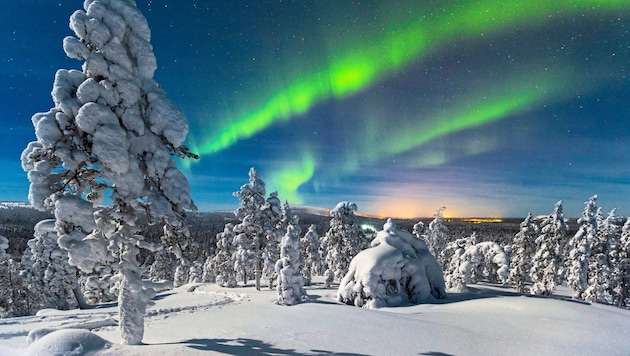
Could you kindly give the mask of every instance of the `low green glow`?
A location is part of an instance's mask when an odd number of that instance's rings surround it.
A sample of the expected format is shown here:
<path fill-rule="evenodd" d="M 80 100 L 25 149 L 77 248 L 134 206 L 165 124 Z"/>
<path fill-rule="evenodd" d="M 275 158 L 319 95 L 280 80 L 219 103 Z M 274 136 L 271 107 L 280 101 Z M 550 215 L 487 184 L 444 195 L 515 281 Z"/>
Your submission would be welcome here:
<path fill-rule="evenodd" d="M 620 10 L 630 8 L 630 2 L 626 0 L 544 0 L 498 1 L 484 1 L 464 2 L 431 14 L 420 13 L 423 17 L 412 19 L 401 24 L 392 23 L 379 35 L 368 37 L 358 44 L 352 44 L 329 55 L 328 66 L 303 73 L 301 77 L 288 80 L 288 84 L 278 88 L 259 106 L 231 120 L 214 135 L 195 148 L 197 154 L 206 154 L 220 151 L 236 143 L 239 139 L 248 138 L 276 123 L 305 113 L 318 103 L 334 97 L 341 98 L 358 92 L 391 75 L 411 61 L 420 57 L 428 51 L 439 47 L 452 39 L 463 40 L 467 38 L 477 38 L 517 25 L 532 26 L 535 22 L 549 21 L 552 16 L 563 16 L 590 11 Z M 484 117 L 497 117 L 503 109 L 496 105 L 490 105 L 482 114 L 466 116 L 467 120 L 461 123 L 453 122 L 437 125 L 436 131 L 443 132 L 487 121 Z M 506 109 L 519 103 L 507 102 Z M 486 110 L 497 110 L 494 114 Z"/>
<path fill-rule="evenodd" d="M 312 178 L 315 171 L 315 161 L 312 155 L 308 152 L 303 154 L 302 161 L 300 162 L 289 164 L 274 171 L 270 177 L 268 185 L 271 191 L 277 190 L 280 196 L 287 200 L 291 204 L 302 204 L 303 201 L 298 192 L 299 187 L 303 184 L 307 182 Z"/>

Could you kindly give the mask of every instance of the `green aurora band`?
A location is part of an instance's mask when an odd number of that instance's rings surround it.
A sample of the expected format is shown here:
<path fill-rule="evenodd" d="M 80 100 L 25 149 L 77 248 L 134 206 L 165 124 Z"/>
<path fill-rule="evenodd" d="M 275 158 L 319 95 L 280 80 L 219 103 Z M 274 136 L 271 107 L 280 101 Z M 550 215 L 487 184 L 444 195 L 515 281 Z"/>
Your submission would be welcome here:
<path fill-rule="evenodd" d="M 338 48 L 327 67 L 316 69 L 299 78 L 288 81 L 288 85 L 279 88 L 258 107 L 228 122 L 217 134 L 198 145 L 192 145 L 193 151 L 203 156 L 221 151 L 237 143 L 239 139 L 249 138 L 275 124 L 305 114 L 317 104 L 333 98 L 342 99 L 366 89 L 378 82 L 394 75 L 400 69 L 432 51 L 438 50 L 450 41 L 464 41 L 494 34 L 513 26 L 530 27 L 548 21 L 554 16 L 567 16 L 586 11 L 611 11 L 630 8 L 628 0 L 605 1 L 583 0 L 526 0 L 522 1 L 483 1 L 471 4 L 463 3 L 426 18 L 414 18 L 394 24 L 368 42 L 356 47 Z M 451 110 L 426 122 L 417 122 L 413 127 L 399 128 L 395 134 L 399 137 L 389 145 L 377 145 L 373 139 L 365 140 L 359 152 L 348 152 L 338 172 L 353 173 L 362 165 L 375 163 L 384 158 L 403 153 L 446 135 L 500 120 L 544 102 L 557 100 L 561 90 L 551 83 L 543 80 L 533 84 L 531 79 L 503 91 L 495 91 Z M 311 180 L 315 174 L 316 164 L 312 151 L 307 150 L 302 153 L 302 161 L 277 168 L 268 181 L 270 186 L 277 189 L 280 195 L 295 205 L 303 203 L 297 191 L 301 185 Z M 446 161 L 447 157 L 437 154 L 415 165 L 420 166 L 440 164 Z M 471 147 L 472 151 L 480 152 L 484 149 Z M 377 134 L 367 132 L 367 138 Z"/>
<path fill-rule="evenodd" d="M 495 33 L 510 26 L 523 25 L 531 26 L 539 22 L 548 21 L 551 16 L 573 14 L 585 11 L 616 10 L 630 8 L 630 3 L 626 0 L 553 0 L 526 0 L 522 1 L 482 1 L 471 4 L 465 3 L 446 9 L 439 14 L 426 19 L 413 19 L 401 25 L 392 25 L 385 33 L 362 47 L 346 49 L 334 56 L 336 60 L 325 67 L 292 81 L 288 86 L 278 89 L 259 107 L 231 121 L 215 136 L 193 149 L 200 155 L 218 152 L 233 145 L 240 139 L 251 137 L 277 122 L 284 121 L 305 113 L 316 104 L 334 97 L 341 98 L 358 93 L 372 85 L 377 81 L 390 76 L 402 67 L 425 54 L 430 50 L 438 48 L 452 39 L 474 38 L 481 35 Z M 463 125 L 454 125 L 458 130 L 465 129 Z"/>

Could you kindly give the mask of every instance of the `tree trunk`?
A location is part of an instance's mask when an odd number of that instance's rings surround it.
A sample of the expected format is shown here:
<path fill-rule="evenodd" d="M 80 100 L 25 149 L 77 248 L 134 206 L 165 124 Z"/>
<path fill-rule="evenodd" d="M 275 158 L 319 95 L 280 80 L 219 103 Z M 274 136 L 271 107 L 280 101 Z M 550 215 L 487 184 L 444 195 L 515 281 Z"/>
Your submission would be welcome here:
<path fill-rule="evenodd" d="M 76 284 L 78 285 L 73 289 L 73 293 L 77 301 L 77 302 L 79 309 L 91 309 L 95 307 L 89 304 L 88 304 L 85 298 L 81 289 L 80 285 Z"/>
<path fill-rule="evenodd" d="M 254 260 L 255 266 L 255 284 L 256 290 L 260 290 L 261 288 L 261 268 L 260 247 L 260 239 L 257 233 L 254 238 L 254 244 L 255 262 Z"/>
<path fill-rule="evenodd" d="M 143 288 L 143 283 L 141 275 L 141 270 L 137 260 L 137 256 L 139 249 L 135 246 L 126 245 L 122 247 L 121 262 L 122 281 L 121 282 L 118 300 L 119 314 L 119 326 L 121 334 L 121 340 L 123 344 L 132 345 L 141 345 L 144 332 L 144 318 L 147 305 L 149 300 L 155 293 L 153 289 L 150 290 Z"/>

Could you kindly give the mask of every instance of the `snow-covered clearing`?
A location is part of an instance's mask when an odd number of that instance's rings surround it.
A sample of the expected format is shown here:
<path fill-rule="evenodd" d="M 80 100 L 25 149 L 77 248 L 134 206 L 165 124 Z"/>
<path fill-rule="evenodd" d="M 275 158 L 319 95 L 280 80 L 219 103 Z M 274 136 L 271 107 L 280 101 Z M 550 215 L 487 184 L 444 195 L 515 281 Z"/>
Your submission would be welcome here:
<path fill-rule="evenodd" d="M 268 290 L 257 291 L 252 287 L 228 289 L 212 284 L 187 285 L 158 295 L 147 313 L 144 346 L 119 346 L 120 336 L 116 326 L 117 310 L 114 304 L 91 310 L 62 311 L 46 310 L 35 316 L 0 320 L 0 355 L 32 354 L 46 350 L 46 354 L 53 354 L 48 347 L 52 345 L 65 354 L 82 340 L 86 340 L 81 354 L 114 355 L 183 355 L 204 354 L 315 355 L 322 354 L 387 355 L 630 355 L 630 311 L 607 306 L 572 301 L 564 297 L 535 297 L 516 294 L 513 289 L 486 285 L 474 285 L 465 293 L 449 293 L 447 300 L 442 303 L 370 310 L 345 305 L 333 300 L 337 289 L 323 289 L 323 280 L 316 278 L 314 286 L 306 287 L 309 298 L 307 302 L 289 307 L 274 304 L 277 292 Z M 39 328 L 76 328 L 89 329 L 110 343 L 106 345 L 91 333 L 77 332 L 57 335 L 53 333 L 29 346 L 27 338 L 30 331 Z"/>

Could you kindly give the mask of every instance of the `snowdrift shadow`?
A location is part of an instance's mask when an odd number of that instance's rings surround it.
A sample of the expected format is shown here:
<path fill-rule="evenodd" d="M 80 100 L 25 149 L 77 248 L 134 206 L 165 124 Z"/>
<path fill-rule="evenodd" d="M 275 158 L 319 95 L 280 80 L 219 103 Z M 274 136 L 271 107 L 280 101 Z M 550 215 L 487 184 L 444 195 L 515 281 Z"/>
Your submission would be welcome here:
<path fill-rule="evenodd" d="M 259 340 L 244 338 L 239 338 L 235 339 L 192 339 L 180 342 L 186 346 L 193 349 L 203 351 L 210 351 L 232 355 L 276 355 L 299 356 L 334 355 L 364 356 L 366 355 L 351 353 L 336 353 L 331 351 L 321 350 L 312 350 L 308 353 L 302 353 L 292 349 L 284 349 L 276 347 L 269 343 Z"/>
<path fill-rule="evenodd" d="M 591 303 L 579 300 L 572 299 L 571 297 L 553 294 L 548 296 L 540 295 L 535 295 L 524 293 L 519 293 L 513 290 L 511 286 L 506 286 L 498 284 L 485 283 L 481 283 L 477 285 L 466 285 L 466 292 L 447 292 L 447 298 L 445 299 L 435 301 L 429 304 L 447 304 L 467 301 L 481 299 L 504 297 L 517 297 L 540 298 L 547 298 L 576 303 L 584 305 L 590 305 Z"/>

